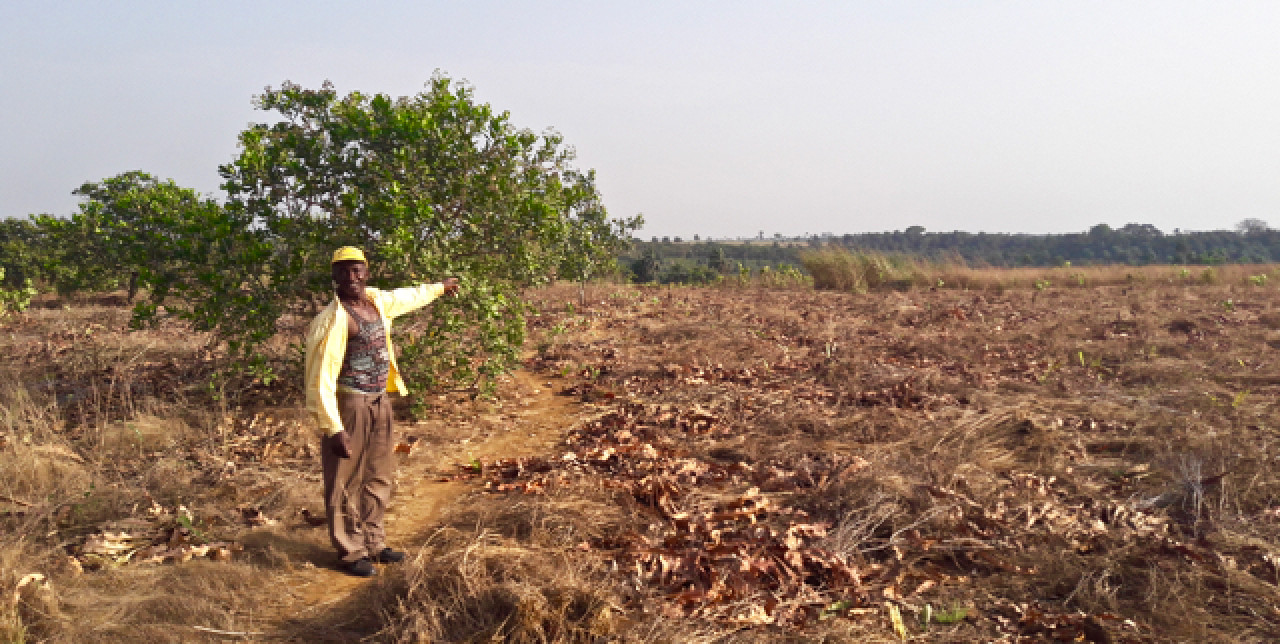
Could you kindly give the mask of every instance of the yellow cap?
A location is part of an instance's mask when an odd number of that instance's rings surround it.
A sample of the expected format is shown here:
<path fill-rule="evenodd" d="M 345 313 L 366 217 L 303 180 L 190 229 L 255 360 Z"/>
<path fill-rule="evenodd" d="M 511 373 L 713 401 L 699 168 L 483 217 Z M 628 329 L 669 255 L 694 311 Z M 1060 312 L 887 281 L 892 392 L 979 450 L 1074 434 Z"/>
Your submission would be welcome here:
<path fill-rule="evenodd" d="M 335 263 L 343 261 L 358 261 L 367 263 L 365 256 L 361 249 L 355 247 L 347 246 L 338 249 L 334 252 L 331 263 Z"/>

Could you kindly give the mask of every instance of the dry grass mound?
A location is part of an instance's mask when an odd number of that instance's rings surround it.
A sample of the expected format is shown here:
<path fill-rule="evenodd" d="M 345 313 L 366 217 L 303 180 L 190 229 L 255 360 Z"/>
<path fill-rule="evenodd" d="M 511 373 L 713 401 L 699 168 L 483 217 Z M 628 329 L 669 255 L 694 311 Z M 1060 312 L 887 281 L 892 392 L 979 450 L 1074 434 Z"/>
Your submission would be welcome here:
<path fill-rule="evenodd" d="M 484 534 L 469 543 L 427 549 L 406 565 L 396 568 L 387 588 L 398 598 L 382 636 L 392 642 L 457 642 L 487 640 L 513 642 L 592 642 L 610 638 L 617 632 L 621 615 L 615 594 L 595 559 L 577 556 L 570 551 L 540 548 Z"/>

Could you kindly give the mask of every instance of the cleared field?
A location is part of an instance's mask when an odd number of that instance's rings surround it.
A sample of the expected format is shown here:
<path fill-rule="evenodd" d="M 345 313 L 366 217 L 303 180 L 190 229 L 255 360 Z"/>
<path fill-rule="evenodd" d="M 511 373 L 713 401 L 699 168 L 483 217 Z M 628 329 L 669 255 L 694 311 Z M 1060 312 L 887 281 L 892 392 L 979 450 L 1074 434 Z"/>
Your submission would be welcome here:
<path fill-rule="evenodd" d="M 1277 471 L 1280 303 L 1274 284 L 1192 278 L 978 290 L 926 289 L 860 295 L 803 290 L 588 287 L 585 307 L 575 286 L 536 291 L 528 367 L 488 402 L 446 396 L 423 424 L 404 423 L 406 445 L 396 531 L 417 556 L 366 584 L 332 587 L 323 535 L 300 511 L 318 508 L 317 457 L 286 387 L 248 392 L 243 409 L 221 409 L 205 390 L 182 387 L 202 369 L 200 340 L 175 329 L 124 333 L 125 310 L 100 306 L 35 310 L 0 329 L 8 376 L 0 401 L 1 575 L 7 597 L 27 572 L 49 577 L 25 583 L 0 623 L 33 639 L 219 641 L 215 628 L 248 640 L 346 641 L 365 635 L 376 641 L 778 641 L 1276 641 L 1280 636 L 1280 476 Z M 119 522 L 133 520 L 133 558 L 165 534 L 157 565 L 91 554 Z M 164 554 L 212 544 L 214 554 L 171 565 Z"/>

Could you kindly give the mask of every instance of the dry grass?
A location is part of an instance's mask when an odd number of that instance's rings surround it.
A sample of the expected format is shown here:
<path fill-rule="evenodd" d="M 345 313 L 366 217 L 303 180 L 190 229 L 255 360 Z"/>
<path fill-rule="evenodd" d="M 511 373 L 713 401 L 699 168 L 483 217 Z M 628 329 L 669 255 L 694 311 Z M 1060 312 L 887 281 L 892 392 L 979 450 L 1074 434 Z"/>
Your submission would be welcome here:
<path fill-rule="evenodd" d="M 537 328 L 569 328 L 542 357 L 544 368 L 587 375 L 595 388 L 631 402 L 710 410 L 731 432 L 714 436 L 670 436 L 675 452 L 696 462 L 795 465 L 842 453 L 864 459 L 869 466 L 842 479 L 777 491 L 779 501 L 831 525 L 824 546 L 864 565 L 895 565 L 906 575 L 899 604 L 915 637 L 932 641 L 986 640 L 1003 636 L 1108 638 L 1112 641 L 1265 641 L 1280 636 L 1277 584 L 1280 579 L 1280 478 L 1271 467 L 1280 420 L 1270 402 L 1280 390 L 1280 364 L 1270 353 L 1280 308 L 1274 284 L 1247 280 L 1272 267 L 1216 267 L 1210 277 L 1176 275 L 1177 267 L 1100 268 L 1030 272 L 977 270 L 947 274 L 983 290 L 924 289 L 859 296 L 823 293 L 650 289 L 598 291 L 590 308 L 570 317 L 562 311 L 569 294 L 546 290 Z M 893 638 L 882 617 L 871 620 L 827 620 L 796 632 L 806 637 Z M 927 605 L 931 613 L 962 606 L 969 616 L 955 623 L 921 625 Z M 706 375 L 745 369 L 760 375 L 754 381 L 732 381 Z M 689 491 L 710 498 L 734 494 L 733 487 Z M 929 589 L 911 597 L 911 588 L 926 581 Z M 1084 287 L 1062 278 L 1082 273 Z M 1036 290 L 1032 279 L 1052 282 Z"/>
<path fill-rule="evenodd" d="M 972 267 L 959 257 L 944 261 L 928 261 L 912 257 L 874 252 L 829 248 L 804 252 L 801 258 L 804 268 L 812 275 L 815 288 L 858 293 L 872 291 L 940 288 L 999 292 L 1008 289 L 1090 288 L 1103 286 L 1174 285 L 1208 285 L 1221 284 L 1262 287 L 1280 277 L 1280 268 L 1273 264 L 1208 266 L 1196 265 L 1179 266 L 1163 265 L 1138 266 L 1106 265 L 1004 268 Z"/>
<path fill-rule="evenodd" d="M 625 419 L 629 433 L 649 446 L 590 467 L 568 468 L 561 454 L 583 450 L 582 431 L 554 450 L 541 476 L 546 494 L 474 493 L 458 500 L 442 524 L 427 526 L 412 561 L 304 624 L 307 641 L 633 641 L 638 642 L 897 641 L 884 602 L 900 609 L 912 641 L 1275 641 L 1280 635 L 1280 476 L 1277 472 L 1280 306 L 1275 283 L 1249 279 L 1272 267 L 1217 267 L 1213 269 L 1099 267 L 999 271 L 952 266 L 940 273 L 919 266 L 850 292 L 588 286 L 585 308 L 575 285 L 533 292 L 533 366 L 603 416 Z M 290 529 L 248 531 L 238 512 L 247 505 L 283 520 L 318 498 L 309 436 L 289 409 L 225 407 L 185 385 L 202 347 L 175 328 L 125 334 L 120 310 L 90 306 L 36 310 L 0 332 L 5 374 L 0 396 L 0 598 L 9 598 L 22 575 L 43 572 L 52 583 L 29 587 L 23 601 L 0 603 L 0 638 L 15 641 L 214 641 L 194 626 L 253 632 L 281 574 L 310 560 L 312 550 L 290 548 Z M 831 552 L 865 575 L 863 590 L 833 589 L 814 575 L 773 611 L 792 610 L 784 624 L 741 619 L 778 589 L 748 586 L 730 605 L 671 599 L 698 584 L 643 574 L 642 542 L 653 552 L 707 546 L 672 514 L 722 510 L 755 486 L 770 505 L 750 525 L 783 534 L 795 523 L 827 526 L 805 552 Z M 107 521 L 135 515 L 153 503 L 189 506 L 209 533 L 246 541 L 250 555 L 239 562 L 157 567 L 117 566 L 75 574 L 65 551 Z M 449 408 L 450 421 L 423 438 L 430 449 L 449 453 L 483 427 L 496 432 L 506 421 L 480 404 Z M 660 479 L 673 463 L 689 472 L 751 472 L 737 477 L 679 479 L 668 507 L 627 476 L 646 472 Z M 695 412 L 715 429 L 694 432 L 683 421 Z M 704 567 L 728 573 L 738 564 L 725 557 Z"/>
<path fill-rule="evenodd" d="M 197 388 L 204 342 L 177 328 L 128 333 L 126 309 L 92 303 L 73 307 L 36 306 L 27 314 L 6 319 L 0 347 L 5 357 L 0 369 L 0 591 L 7 600 L 20 579 L 30 574 L 44 575 L 47 583 L 27 585 L 21 602 L 0 601 L 0 641 L 192 642 L 220 640 L 194 626 L 237 631 L 253 621 L 255 600 L 250 590 L 262 584 L 251 563 L 195 562 L 176 567 L 105 563 L 96 572 L 72 557 L 88 534 L 110 529 L 120 519 L 147 520 L 153 508 L 189 507 L 195 529 L 208 539 L 235 538 L 245 530 L 239 511 L 245 492 L 268 485 L 250 500 L 272 512 L 289 513 L 271 498 L 288 498 L 287 472 L 255 473 L 236 448 L 246 437 L 221 425 L 224 415 L 237 417 Z"/>
<path fill-rule="evenodd" d="M 382 635 L 389 642 L 458 642 L 484 640 L 515 642 L 591 642 L 617 634 L 620 609 L 598 560 L 560 549 L 539 549 L 482 533 L 469 543 L 427 549 L 407 565 L 396 568 L 387 588 L 397 600 Z"/>

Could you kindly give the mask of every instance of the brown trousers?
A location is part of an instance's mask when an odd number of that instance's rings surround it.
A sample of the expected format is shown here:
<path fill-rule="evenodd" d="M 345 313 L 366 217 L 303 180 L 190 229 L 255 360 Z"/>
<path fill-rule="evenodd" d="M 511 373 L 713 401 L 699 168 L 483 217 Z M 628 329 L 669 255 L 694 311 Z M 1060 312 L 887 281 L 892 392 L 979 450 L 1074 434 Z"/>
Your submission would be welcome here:
<path fill-rule="evenodd" d="M 331 436 L 324 439 L 322 446 L 322 462 L 325 502 L 331 542 L 344 562 L 353 562 L 367 556 L 374 556 L 385 547 L 384 514 L 391 495 L 394 468 L 392 430 L 393 413 L 389 394 L 360 394 L 338 393 L 338 405 L 344 431 L 348 434 L 351 454 L 350 458 L 341 458 L 333 452 Z"/>

